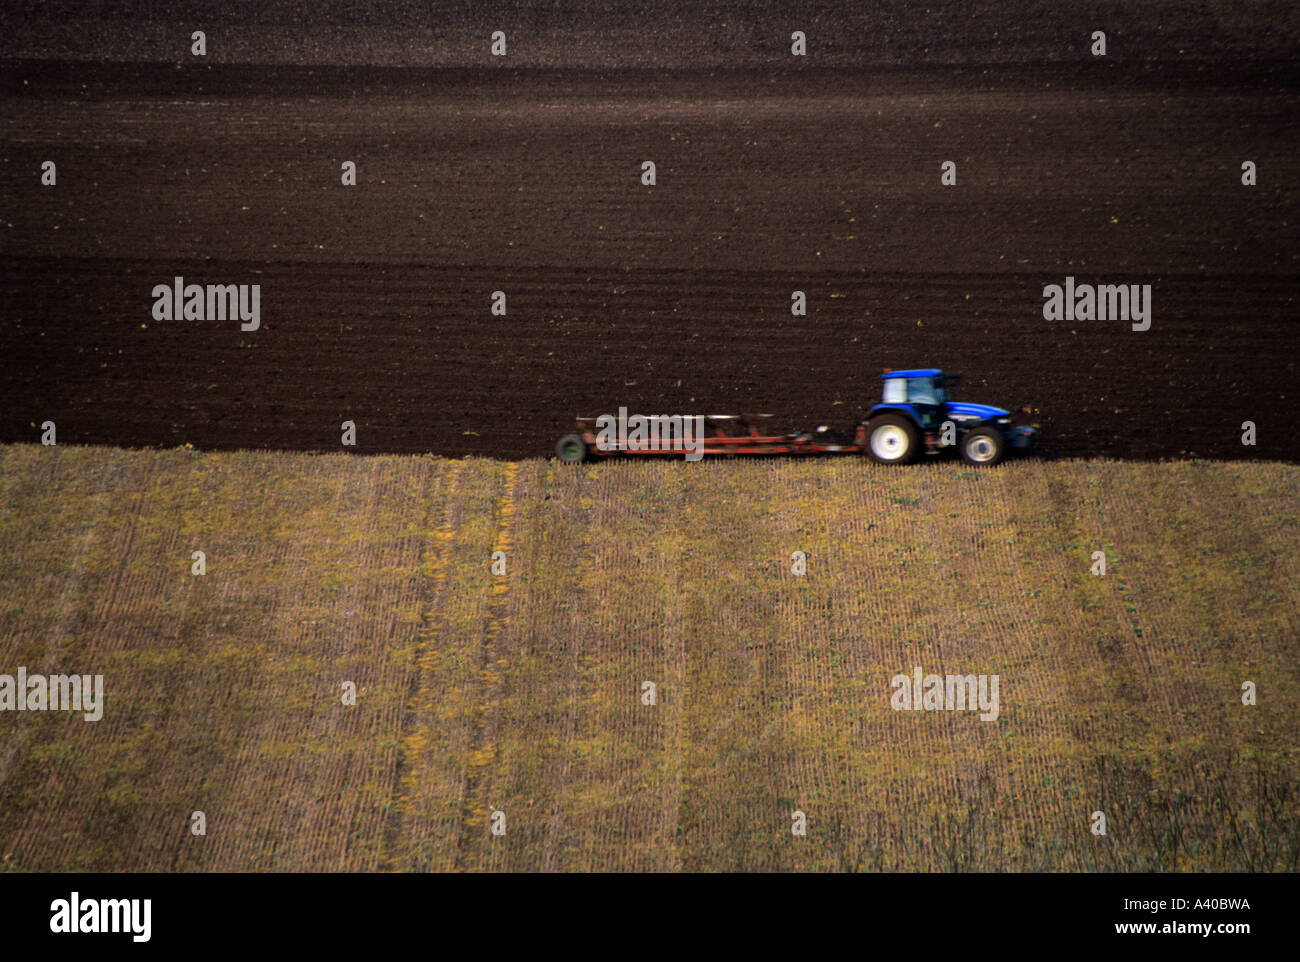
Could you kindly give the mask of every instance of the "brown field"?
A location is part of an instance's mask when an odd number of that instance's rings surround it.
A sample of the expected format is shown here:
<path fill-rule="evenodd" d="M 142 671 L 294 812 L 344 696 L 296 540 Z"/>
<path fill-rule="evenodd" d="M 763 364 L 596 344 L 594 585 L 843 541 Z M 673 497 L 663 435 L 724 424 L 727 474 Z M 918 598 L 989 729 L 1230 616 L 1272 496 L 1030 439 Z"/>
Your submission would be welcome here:
<path fill-rule="evenodd" d="M 364 870 L 1297 870 L 1300 866 L 1297 737 L 1300 467 L 1273 463 L 1028 461 L 977 472 L 952 464 L 890 470 L 859 461 L 605 464 L 574 469 L 546 462 L 19 446 L 0 449 L 0 671 L 103 673 L 105 718 L 92 724 L 69 712 L 0 713 L 0 857 L 6 870 Z M 893 712 L 888 679 L 917 665 L 928 671 L 999 674 L 1002 715 L 993 723 L 966 712 Z M 1088 573 L 1092 550 L 1109 557 L 1105 578 Z M 658 705 L 639 704 L 642 681 L 657 682 Z M 808 836 L 791 835 L 793 810 L 808 813 Z M 190 575 L 192 550 L 206 551 L 207 575 Z M 188 833 L 193 810 L 207 814 L 207 836 Z M 1089 816 L 1105 810 L 1109 834 L 1091 835 Z M 1244 680 L 1258 684 L 1258 705 L 1240 705 Z M 790 573 L 794 550 L 808 552 L 807 576 Z M 506 835 L 489 834 L 491 811 L 506 812 Z M 358 684 L 357 707 L 340 703 L 345 680 Z M 494 550 L 507 552 L 506 576 L 488 570 Z"/>
<path fill-rule="evenodd" d="M 1149 71 L 1073 63 L 910 70 L 545 71 L 332 69 L 230 66 L 0 62 L 0 442 L 34 443 L 49 419 L 65 444 L 338 451 L 341 421 L 356 422 L 360 452 L 503 458 L 547 457 L 573 418 L 617 410 L 691 414 L 774 413 L 784 432 L 829 424 L 849 430 L 879 398 L 881 368 L 937 367 L 965 375 L 957 397 L 1003 406 L 1040 425 L 1043 458 L 1299 460 L 1300 228 L 1300 137 L 1294 68 L 1264 79 L 1228 68 Z M 251 335 L 224 321 L 155 321 L 152 288 L 179 275 L 194 283 L 259 283 L 262 326 Z M 1138 333 L 1128 323 L 1044 321 L 1044 285 L 1079 281 L 1152 284 L 1151 330 Z M 45 158 L 58 158 L 59 186 L 40 188 L 37 174 Z M 358 187 L 339 185 L 339 161 L 359 163 Z M 943 158 L 961 166 L 956 188 L 938 185 Z M 638 182 L 643 159 L 659 164 L 653 191 Z M 1241 162 L 1258 161 L 1259 185 L 1242 187 Z M 488 313 L 493 290 L 509 294 L 506 317 Z M 808 316 L 791 316 L 791 291 L 807 293 Z M 1258 425 L 1257 446 L 1240 443 L 1245 420 Z"/>

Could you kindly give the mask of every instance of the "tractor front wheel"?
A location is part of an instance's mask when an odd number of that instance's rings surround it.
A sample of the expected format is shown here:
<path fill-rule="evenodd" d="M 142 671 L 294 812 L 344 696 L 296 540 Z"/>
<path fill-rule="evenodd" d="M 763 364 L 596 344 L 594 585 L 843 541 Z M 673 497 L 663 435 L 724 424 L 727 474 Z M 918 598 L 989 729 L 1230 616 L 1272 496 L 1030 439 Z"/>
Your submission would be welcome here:
<path fill-rule="evenodd" d="M 897 415 L 884 415 L 872 420 L 867 426 L 867 450 L 872 459 L 879 463 L 902 464 L 909 463 L 917 456 L 920 446 L 919 432 L 909 418 Z"/>
<path fill-rule="evenodd" d="M 586 442 L 580 435 L 572 434 L 565 436 L 558 441 L 556 447 L 556 455 L 561 462 L 573 464 L 580 463 L 588 460 L 589 454 Z"/>
<path fill-rule="evenodd" d="M 985 427 L 969 431 L 962 440 L 960 445 L 963 458 L 969 463 L 982 466 L 991 466 L 1002 460 L 1005 452 L 1005 443 L 1001 434 L 993 428 Z"/>

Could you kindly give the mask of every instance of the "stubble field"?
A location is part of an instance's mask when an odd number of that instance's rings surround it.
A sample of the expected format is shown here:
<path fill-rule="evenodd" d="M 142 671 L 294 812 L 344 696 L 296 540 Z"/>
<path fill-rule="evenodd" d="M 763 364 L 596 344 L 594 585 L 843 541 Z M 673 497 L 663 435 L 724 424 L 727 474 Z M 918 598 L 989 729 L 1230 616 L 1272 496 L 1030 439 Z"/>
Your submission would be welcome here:
<path fill-rule="evenodd" d="M 1296 870 L 1300 863 L 1296 741 L 1300 468 L 1272 463 L 1018 462 L 979 472 L 951 462 L 892 471 L 860 461 L 603 464 L 572 469 L 549 462 L 9 445 L 0 449 L 0 666 L 105 675 L 105 717 L 94 724 L 64 711 L 0 716 L 0 858 L 9 870 L 1243 870 Z M 1000 717 L 982 722 L 975 711 L 893 711 L 890 678 L 923 671 L 1000 676 Z M 1089 573 L 1095 550 L 1106 551 L 1107 575 Z M 193 550 L 206 552 L 207 574 L 191 575 Z M 791 834 L 793 812 L 807 813 L 807 836 Z M 792 552 L 807 552 L 807 575 L 792 574 Z M 207 835 L 190 834 L 192 812 L 205 812 Z M 1258 704 L 1241 705 L 1244 681 L 1257 685 Z M 505 835 L 490 834 L 491 812 L 505 813 Z M 1091 833 L 1094 811 L 1106 812 L 1107 835 Z M 656 683 L 657 705 L 642 705 L 643 682 Z M 354 708 L 340 697 L 346 680 L 359 689 Z M 506 574 L 492 574 L 492 552 L 505 552 Z"/>

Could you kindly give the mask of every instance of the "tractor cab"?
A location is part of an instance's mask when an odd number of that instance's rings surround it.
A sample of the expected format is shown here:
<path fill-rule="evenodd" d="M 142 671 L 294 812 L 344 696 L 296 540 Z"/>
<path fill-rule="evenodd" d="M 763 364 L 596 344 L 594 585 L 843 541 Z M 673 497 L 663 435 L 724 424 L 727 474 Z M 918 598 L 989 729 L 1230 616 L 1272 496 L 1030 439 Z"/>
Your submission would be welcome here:
<path fill-rule="evenodd" d="M 919 426 L 928 430 L 935 428 L 943 422 L 949 399 L 947 389 L 948 383 L 957 379 L 959 375 L 946 375 L 938 369 L 918 369 L 902 371 L 887 371 L 883 376 L 882 403 L 873 407 L 873 412 L 891 408 L 903 410 L 911 414 Z"/>

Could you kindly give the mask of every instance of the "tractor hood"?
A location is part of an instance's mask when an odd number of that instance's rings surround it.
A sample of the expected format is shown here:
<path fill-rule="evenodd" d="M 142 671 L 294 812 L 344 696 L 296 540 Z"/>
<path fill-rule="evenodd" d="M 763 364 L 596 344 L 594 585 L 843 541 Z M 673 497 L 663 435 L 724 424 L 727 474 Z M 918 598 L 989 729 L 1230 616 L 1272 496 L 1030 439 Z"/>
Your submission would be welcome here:
<path fill-rule="evenodd" d="M 992 419 L 1009 415 L 1006 410 L 992 406 L 966 402 L 956 402 L 950 401 L 947 405 L 948 412 L 955 415 L 973 416 L 982 419 Z"/>

